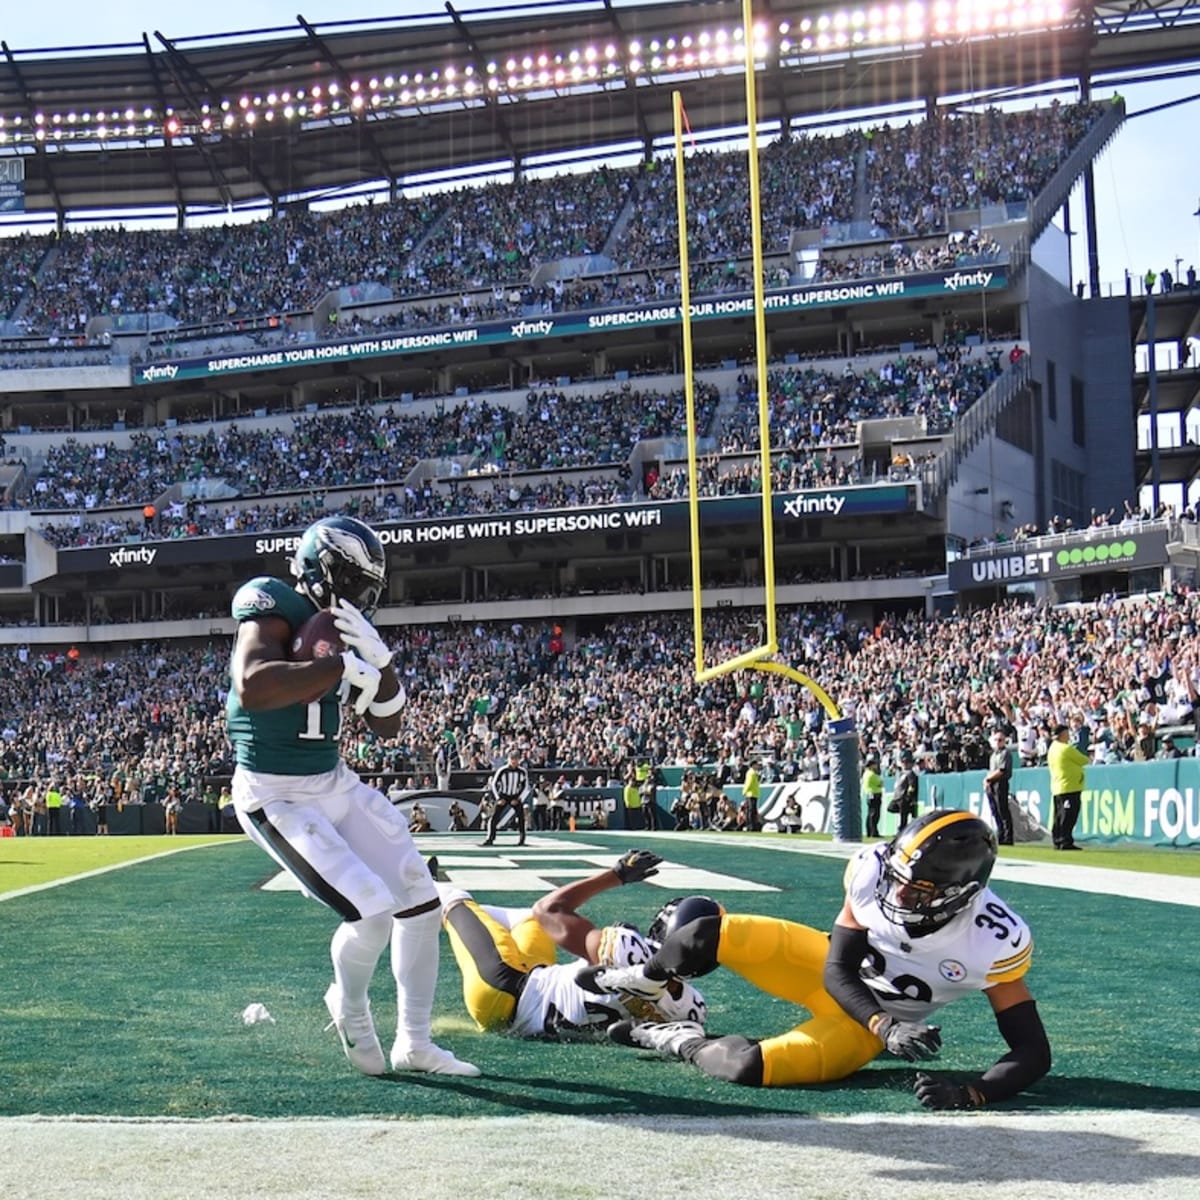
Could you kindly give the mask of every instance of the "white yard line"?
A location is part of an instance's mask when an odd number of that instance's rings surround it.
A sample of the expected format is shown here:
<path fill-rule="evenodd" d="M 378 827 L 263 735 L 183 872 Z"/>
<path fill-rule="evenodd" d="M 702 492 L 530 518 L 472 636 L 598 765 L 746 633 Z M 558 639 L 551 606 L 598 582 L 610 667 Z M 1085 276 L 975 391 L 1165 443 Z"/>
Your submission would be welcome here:
<path fill-rule="evenodd" d="M 148 862 L 171 855 L 216 845 L 228 845 L 228 841 L 197 843 L 175 847 L 121 862 L 99 867 L 70 876 L 59 878 L 35 885 L 0 893 L 0 902 L 8 901 L 24 896 L 48 890 L 78 881 L 103 875 L 112 872 Z"/>
<path fill-rule="evenodd" d="M 1002 856 L 995 867 L 994 878 L 1010 882 L 1119 896 L 1200 908 L 1200 877 L 1179 876 L 1076 865 L 1069 854 L 1063 854 L 1065 862 L 1043 862 Z M 587 837 L 636 844 L 651 838 L 656 849 L 672 840 L 685 840 L 703 843 L 745 847 L 750 844 L 756 849 L 847 859 L 862 844 L 842 844 L 778 838 L 748 840 L 745 834 L 693 831 L 648 834 L 636 831 L 589 831 Z"/>

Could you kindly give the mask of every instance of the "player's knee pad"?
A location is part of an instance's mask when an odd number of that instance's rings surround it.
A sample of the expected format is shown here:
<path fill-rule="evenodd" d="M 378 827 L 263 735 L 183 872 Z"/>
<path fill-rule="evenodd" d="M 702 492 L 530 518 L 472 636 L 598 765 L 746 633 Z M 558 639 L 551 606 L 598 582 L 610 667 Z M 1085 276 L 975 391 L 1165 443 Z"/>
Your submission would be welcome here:
<path fill-rule="evenodd" d="M 718 965 L 718 953 L 722 916 L 715 914 L 699 918 L 670 933 L 654 956 L 655 963 L 667 973 L 685 978 L 701 976 L 715 970 Z"/>
<path fill-rule="evenodd" d="M 356 920 L 343 922 L 335 933 L 335 945 L 352 946 L 368 955 L 377 954 L 388 944 L 392 924 L 390 915 L 385 913 L 360 918 Z"/>

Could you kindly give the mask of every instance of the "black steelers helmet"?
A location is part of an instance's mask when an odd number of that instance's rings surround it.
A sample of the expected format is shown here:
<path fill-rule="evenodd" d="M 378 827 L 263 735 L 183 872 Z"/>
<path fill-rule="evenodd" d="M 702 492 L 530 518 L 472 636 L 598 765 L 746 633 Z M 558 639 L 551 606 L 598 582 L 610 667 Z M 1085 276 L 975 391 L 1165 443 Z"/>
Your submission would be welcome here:
<path fill-rule="evenodd" d="M 319 519 L 304 532 L 291 561 L 291 572 L 298 582 L 297 587 L 320 608 L 330 607 L 338 598 L 348 601 L 365 614 L 370 614 L 377 606 L 386 581 L 386 560 L 381 540 L 365 523 L 346 515 L 335 515 Z"/>
<path fill-rule="evenodd" d="M 933 932 L 966 908 L 988 883 L 997 855 L 996 835 L 985 822 L 965 810 L 933 809 L 916 818 L 899 831 L 887 846 L 883 867 L 876 886 L 876 900 L 885 916 L 916 938 Z"/>
<path fill-rule="evenodd" d="M 702 917 L 724 915 L 724 909 L 720 904 L 708 896 L 700 895 L 673 898 L 663 905 L 649 926 L 647 933 L 648 940 L 656 944 L 661 944 L 672 931 Z"/>

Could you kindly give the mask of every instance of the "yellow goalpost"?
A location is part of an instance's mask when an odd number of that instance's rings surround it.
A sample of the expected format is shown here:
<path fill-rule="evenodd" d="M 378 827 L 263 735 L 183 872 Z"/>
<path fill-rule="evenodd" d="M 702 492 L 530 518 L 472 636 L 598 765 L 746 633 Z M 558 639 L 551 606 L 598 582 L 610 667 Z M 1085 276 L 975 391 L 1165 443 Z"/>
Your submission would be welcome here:
<path fill-rule="evenodd" d="M 833 720 L 841 719 L 840 709 L 828 694 L 807 675 L 774 659 L 778 652 L 773 501 L 767 367 L 760 176 L 758 159 L 755 34 L 751 0 L 743 0 L 743 33 L 754 310 L 756 373 L 760 451 L 762 548 L 765 615 L 765 639 L 760 645 L 721 662 L 707 664 L 703 636 L 703 596 L 693 338 L 685 179 L 684 134 L 685 115 L 681 92 L 673 92 L 673 114 L 681 295 L 681 315 L 688 457 L 688 493 L 692 589 L 695 680 L 701 683 L 743 668 L 781 675 L 808 688 Z"/>

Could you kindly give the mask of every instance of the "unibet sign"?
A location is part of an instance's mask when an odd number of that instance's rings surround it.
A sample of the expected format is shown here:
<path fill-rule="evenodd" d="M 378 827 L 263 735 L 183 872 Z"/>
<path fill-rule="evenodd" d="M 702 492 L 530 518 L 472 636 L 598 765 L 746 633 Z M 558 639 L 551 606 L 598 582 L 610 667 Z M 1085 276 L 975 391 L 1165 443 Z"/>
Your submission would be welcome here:
<path fill-rule="evenodd" d="M 1060 550 L 1055 554 L 1055 561 L 1059 568 L 1066 569 L 1094 563 L 1114 562 L 1123 558 L 1131 561 L 1135 559 L 1138 551 L 1138 543 L 1133 538 L 1109 544 L 1091 545 Z"/>
<path fill-rule="evenodd" d="M 1084 531 L 1055 547 L 1044 545 L 1049 539 L 1027 543 L 1020 553 L 1011 545 L 998 546 L 951 562 L 947 571 L 950 588 L 960 591 L 1030 580 L 1053 580 L 1073 575 L 1110 570 L 1129 570 L 1166 565 L 1167 530 L 1165 525 L 1139 527 L 1135 532 L 1119 531 L 1097 536 L 1097 531 Z"/>

